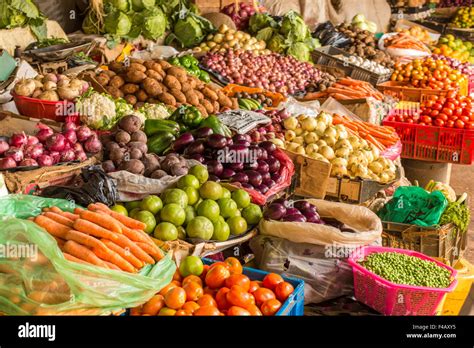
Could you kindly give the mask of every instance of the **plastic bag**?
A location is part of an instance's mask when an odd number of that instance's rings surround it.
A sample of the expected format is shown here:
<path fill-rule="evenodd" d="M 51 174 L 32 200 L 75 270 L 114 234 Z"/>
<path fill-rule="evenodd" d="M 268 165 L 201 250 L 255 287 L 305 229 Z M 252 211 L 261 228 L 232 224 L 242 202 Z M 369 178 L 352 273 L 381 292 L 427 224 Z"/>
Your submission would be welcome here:
<path fill-rule="evenodd" d="M 346 232 L 332 226 L 319 224 L 299 222 L 285 222 L 262 219 L 259 224 L 259 230 L 262 235 L 265 235 L 283 238 L 296 243 L 307 243 L 325 246 L 325 245 L 354 246 L 360 246 L 369 245 L 379 240 L 382 232 L 382 224 L 377 215 L 365 207 L 343 203 L 314 199 L 306 200 L 317 207 L 319 214 L 323 220 L 326 218 L 332 218 L 344 224 L 356 232 Z"/>
<path fill-rule="evenodd" d="M 422 226 L 432 226 L 438 224 L 441 216 L 449 203 L 441 191 L 434 191 L 430 193 L 420 187 L 414 186 L 401 186 L 396 189 L 392 199 L 378 212 L 378 216 L 384 221 L 411 224 Z"/>
<path fill-rule="evenodd" d="M 0 260 L 0 312 L 9 315 L 97 315 L 106 314 L 126 308 L 135 307 L 147 301 L 172 280 L 176 267 L 169 254 L 154 265 L 147 265 L 136 274 L 100 268 L 96 266 L 72 262 L 65 259 L 54 238 L 33 222 L 17 218 L 36 215 L 43 207 L 57 206 L 70 212 L 74 207 L 74 202 L 30 196 L 17 195 L 0 198 L 0 211 L 2 215 L 0 223 L 0 250 L 3 254 Z M 11 214 L 18 217 L 6 217 Z M 27 215 L 26 209 L 30 209 Z"/>
<path fill-rule="evenodd" d="M 342 48 L 351 44 L 351 39 L 344 34 L 336 30 L 333 24 L 329 21 L 319 24 L 316 28 L 312 35 L 313 38 L 318 38 L 322 46 L 331 46 L 339 48 Z"/>
<path fill-rule="evenodd" d="M 279 238 L 264 236 L 258 236 L 250 241 L 250 246 L 255 255 L 259 268 L 269 272 L 274 272 L 286 276 L 299 278 L 305 280 L 305 304 L 310 303 L 317 303 L 344 295 L 353 293 L 353 283 L 352 268 L 345 260 L 346 254 L 342 257 L 333 257 L 327 253 L 327 247 L 305 243 L 295 243 Z"/>
<path fill-rule="evenodd" d="M 57 198 L 61 198 L 69 200 L 74 200 L 78 205 L 86 206 L 92 203 L 100 202 L 110 206 L 114 205 L 118 197 L 117 187 L 114 181 L 104 172 L 100 166 L 91 166 L 82 169 L 81 176 L 83 183 L 81 186 L 51 186 L 47 187 L 40 192 L 43 197 Z"/>

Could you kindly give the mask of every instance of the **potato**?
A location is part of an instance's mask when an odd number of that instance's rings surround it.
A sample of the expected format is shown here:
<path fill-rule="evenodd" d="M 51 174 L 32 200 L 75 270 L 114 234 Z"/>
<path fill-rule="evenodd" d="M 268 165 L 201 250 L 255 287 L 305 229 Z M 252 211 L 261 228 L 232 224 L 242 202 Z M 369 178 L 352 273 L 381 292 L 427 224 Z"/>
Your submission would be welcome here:
<path fill-rule="evenodd" d="M 154 98 L 149 98 L 147 101 L 147 103 L 153 104 L 157 104 L 161 103 L 158 99 Z"/>
<path fill-rule="evenodd" d="M 218 101 L 221 106 L 230 108 L 231 106 L 232 108 L 232 102 L 229 97 L 226 96 L 223 92 L 219 91 L 217 94 L 218 94 Z"/>
<path fill-rule="evenodd" d="M 200 104 L 195 107 L 201 112 L 201 113 L 204 118 L 208 116 L 208 113 L 206 109 L 203 105 Z"/>
<path fill-rule="evenodd" d="M 123 92 L 119 89 L 113 86 L 109 86 L 107 87 L 106 88 L 107 92 L 114 98 L 116 99 L 118 98 L 122 98 L 124 96 Z"/>
<path fill-rule="evenodd" d="M 113 71 L 109 70 L 104 70 L 100 73 L 102 73 L 106 75 L 110 78 L 114 77 L 117 74 Z"/>
<path fill-rule="evenodd" d="M 164 60 L 158 60 L 158 62 L 161 66 L 163 70 L 167 70 L 167 69 L 172 67 L 172 65 L 166 61 Z"/>
<path fill-rule="evenodd" d="M 181 90 L 181 84 L 177 79 L 177 78 L 171 75 L 167 75 L 164 80 L 164 83 L 170 90 L 174 88 Z"/>
<path fill-rule="evenodd" d="M 208 87 L 204 87 L 201 92 L 203 93 L 205 97 L 212 100 L 213 101 L 218 101 L 219 99 L 219 98 L 216 92 L 215 92 Z"/>
<path fill-rule="evenodd" d="M 143 64 L 146 68 L 148 70 L 152 69 L 153 65 L 154 64 L 156 63 L 152 60 L 148 60 L 143 63 Z"/>
<path fill-rule="evenodd" d="M 155 179 L 160 179 L 168 175 L 167 172 L 164 171 L 160 169 L 159 169 L 155 171 L 150 175 L 150 178 Z"/>
<path fill-rule="evenodd" d="M 231 108 L 235 110 L 239 109 L 238 99 L 236 98 L 230 98 L 231 102 L 232 102 L 232 106 Z"/>
<path fill-rule="evenodd" d="M 194 92 L 197 96 L 199 100 L 200 101 L 206 98 L 204 96 L 199 90 L 193 90 Z"/>
<path fill-rule="evenodd" d="M 109 70 L 113 71 L 113 72 L 117 73 L 117 74 L 122 72 L 124 68 L 124 64 L 123 63 L 114 61 L 115 62 L 111 62 L 108 66 Z"/>
<path fill-rule="evenodd" d="M 141 129 L 142 123 L 141 119 L 137 116 L 133 115 L 127 115 L 120 119 L 119 123 L 118 124 L 119 128 L 131 134 Z"/>
<path fill-rule="evenodd" d="M 148 148 L 146 143 L 145 142 L 133 141 L 134 142 L 130 142 L 126 145 L 129 147 L 130 151 L 133 149 L 137 148 L 144 154 L 146 154 L 148 152 Z"/>
<path fill-rule="evenodd" d="M 143 131 L 139 130 L 137 131 L 132 133 L 131 136 L 131 141 L 134 142 L 138 142 L 147 143 L 147 137 L 145 133 Z"/>
<path fill-rule="evenodd" d="M 205 108 L 207 112 L 211 114 L 214 113 L 214 107 L 212 103 L 205 99 L 201 101 L 201 105 Z"/>
<path fill-rule="evenodd" d="M 154 97 L 164 92 L 158 82 L 155 79 L 148 77 L 143 81 L 143 86 L 145 90 L 148 95 Z"/>
<path fill-rule="evenodd" d="M 173 95 L 172 95 L 168 93 L 163 93 L 159 95 L 158 94 L 158 99 L 162 102 L 168 105 L 175 106 L 176 104 L 176 100 Z"/>
<path fill-rule="evenodd" d="M 130 60 L 130 63 L 134 64 L 132 63 L 143 65 L 145 62 L 145 60 L 138 58 L 130 58 L 129 62 Z"/>
<path fill-rule="evenodd" d="M 137 102 L 138 101 L 136 96 L 132 94 L 129 94 L 124 97 L 124 98 L 128 104 L 135 105 Z"/>
<path fill-rule="evenodd" d="M 146 74 L 140 71 L 136 70 L 129 70 L 126 75 L 126 81 L 128 82 L 135 83 L 139 83 L 143 81 L 147 76 Z"/>
<path fill-rule="evenodd" d="M 221 91 L 221 88 L 218 86 L 214 84 L 206 84 L 206 87 L 210 88 L 212 90 L 217 93 L 217 92 Z M 202 81 L 198 79 L 198 82 L 203 83 Z"/>
<path fill-rule="evenodd" d="M 177 78 L 180 83 L 185 83 L 187 80 L 187 75 L 186 71 L 182 68 L 174 66 L 170 68 L 165 72 L 169 75 L 171 75 Z"/>
<path fill-rule="evenodd" d="M 139 89 L 139 86 L 135 84 L 132 84 L 128 83 L 128 84 L 123 85 L 121 89 L 124 94 L 132 94 L 136 93 Z"/>
<path fill-rule="evenodd" d="M 149 97 L 145 91 L 141 89 L 135 93 L 135 95 L 140 102 L 146 102 L 149 98 Z"/>
<path fill-rule="evenodd" d="M 129 67 L 129 71 L 132 70 L 137 70 L 143 72 L 144 72 L 148 69 L 146 67 L 141 64 L 137 63 L 131 63 Z"/>
<path fill-rule="evenodd" d="M 187 82 L 188 85 L 193 89 L 195 89 L 197 85 L 196 82 L 196 80 L 192 79 L 194 78 L 188 77 Z"/>
<path fill-rule="evenodd" d="M 160 82 L 164 79 L 163 78 L 162 75 L 154 70 L 147 70 L 145 74 L 149 77 L 154 79 Z"/>
<path fill-rule="evenodd" d="M 143 174 L 145 170 L 145 166 L 144 165 L 140 160 L 136 159 L 131 159 L 128 161 L 123 161 L 120 166 L 119 169 L 121 170 L 125 170 L 134 174 L 139 174 L 139 175 Z"/>
<path fill-rule="evenodd" d="M 212 101 L 212 103 L 214 107 L 214 112 L 216 113 L 220 111 L 221 109 L 221 107 L 218 101 Z"/>
<path fill-rule="evenodd" d="M 163 76 L 163 75 L 167 73 L 165 73 L 163 68 L 159 63 L 153 62 L 153 64 L 152 64 L 150 69 L 159 73 Z"/>
<path fill-rule="evenodd" d="M 187 99 L 187 98 L 180 90 L 176 89 L 171 89 L 170 92 L 175 98 L 177 102 L 182 103 L 186 103 Z"/>
<path fill-rule="evenodd" d="M 95 77 L 95 78 L 98 83 L 102 86 L 107 86 L 110 80 L 108 76 L 104 74 L 101 74 Z"/>
<path fill-rule="evenodd" d="M 187 81 L 181 84 L 181 90 L 184 94 L 184 92 L 192 91 L 193 89 L 187 82 Z"/>
<path fill-rule="evenodd" d="M 129 143 L 131 139 L 131 137 L 129 133 L 123 130 L 120 130 L 116 133 L 115 138 L 116 142 L 120 145 L 124 145 Z"/>
<path fill-rule="evenodd" d="M 117 88 L 121 88 L 125 83 L 122 77 L 118 76 L 113 76 L 115 77 L 112 77 L 109 83 L 109 85 Z"/>
<path fill-rule="evenodd" d="M 199 105 L 200 103 L 199 99 L 195 92 L 192 90 L 185 92 L 184 94 L 186 98 L 186 101 L 192 105 L 195 106 Z"/>

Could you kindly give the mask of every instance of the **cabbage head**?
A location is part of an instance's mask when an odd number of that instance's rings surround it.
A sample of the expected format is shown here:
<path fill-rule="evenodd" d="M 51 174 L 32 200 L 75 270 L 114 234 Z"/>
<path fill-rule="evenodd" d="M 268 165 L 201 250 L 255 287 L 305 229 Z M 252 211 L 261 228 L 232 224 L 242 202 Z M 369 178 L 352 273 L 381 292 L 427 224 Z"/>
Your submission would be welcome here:
<path fill-rule="evenodd" d="M 132 9 L 132 5 L 131 0 L 108 0 L 108 4 L 109 2 L 114 8 L 119 10 L 123 12 L 128 12 Z"/>
<path fill-rule="evenodd" d="M 262 40 L 266 42 L 268 42 L 272 37 L 274 33 L 274 29 L 270 27 L 269 27 L 259 30 L 258 32 L 255 37 L 256 37 L 257 40 Z"/>
<path fill-rule="evenodd" d="M 279 53 L 283 53 L 285 50 L 287 46 L 285 42 L 285 38 L 281 35 L 276 33 L 272 37 L 268 42 L 267 48 L 274 52 Z"/>
<path fill-rule="evenodd" d="M 133 10 L 137 12 L 141 11 L 145 9 L 150 9 L 154 8 L 155 4 L 155 0 L 132 0 L 132 6 Z"/>
<path fill-rule="evenodd" d="M 113 11 L 106 16 L 105 21 L 105 29 L 106 33 L 113 35 L 120 36 L 124 36 L 126 35 L 131 31 L 132 23 L 129 17 L 124 13 L 120 11 Z"/>
<path fill-rule="evenodd" d="M 193 47 L 200 43 L 208 33 L 214 30 L 214 26 L 208 20 L 189 11 L 188 10 L 184 16 L 179 16 L 175 22 L 174 26 L 173 31 L 166 39 L 165 43 L 169 44 L 175 39 L 177 39 L 183 47 L 188 48 Z"/>
<path fill-rule="evenodd" d="M 292 41 L 290 42 L 301 42 L 306 40 L 310 36 L 310 32 L 306 24 L 303 19 L 299 14 L 294 11 L 291 11 L 285 15 L 282 22 L 280 32 L 286 37 Z"/>
<path fill-rule="evenodd" d="M 167 26 L 167 19 L 165 15 L 162 10 L 158 8 L 154 8 L 153 10 L 144 12 L 148 14 L 144 19 L 143 23 L 142 32 L 146 38 L 151 40 L 155 40 L 163 36 Z"/>
<path fill-rule="evenodd" d="M 265 13 L 257 13 L 253 15 L 252 15 L 249 21 L 249 30 L 252 34 L 256 34 L 258 32 L 262 29 L 269 27 L 275 28 L 277 26 L 277 22 L 269 15 Z"/>
<path fill-rule="evenodd" d="M 296 42 L 289 47 L 286 53 L 292 56 L 301 61 L 308 62 L 312 59 L 310 54 L 311 50 L 308 44 L 301 42 Z"/>

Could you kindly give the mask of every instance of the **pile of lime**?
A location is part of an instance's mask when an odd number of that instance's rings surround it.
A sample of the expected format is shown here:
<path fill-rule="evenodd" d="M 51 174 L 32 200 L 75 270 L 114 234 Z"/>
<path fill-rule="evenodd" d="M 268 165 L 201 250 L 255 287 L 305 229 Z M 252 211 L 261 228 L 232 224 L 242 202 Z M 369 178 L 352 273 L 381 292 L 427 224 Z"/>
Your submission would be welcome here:
<path fill-rule="evenodd" d="M 233 235 L 242 235 L 259 222 L 262 217 L 261 207 L 251 202 L 250 195 L 243 188 L 231 192 L 220 184 L 213 181 L 208 181 L 209 175 L 206 167 L 202 165 L 196 165 L 190 169 L 188 174 L 179 179 L 175 188 L 167 189 L 159 196 L 151 195 L 140 201 L 126 203 L 125 206 L 117 205 L 112 208 L 146 224 L 145 232 L 152 234 L 155 238 L 166 241 L 189 238 L 198 238 L 204 240 L 226 241 Z"/>

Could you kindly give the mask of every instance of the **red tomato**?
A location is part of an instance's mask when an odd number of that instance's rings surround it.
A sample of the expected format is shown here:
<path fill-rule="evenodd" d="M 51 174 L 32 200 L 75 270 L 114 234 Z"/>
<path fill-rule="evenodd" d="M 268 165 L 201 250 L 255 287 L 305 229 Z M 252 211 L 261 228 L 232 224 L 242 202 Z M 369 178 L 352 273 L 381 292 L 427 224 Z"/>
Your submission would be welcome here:
<path fill-rule="evenodd" d="M 415 123 L 413 122 L 415 121 L 411 118 L 408 118 L 408 120 L 407 118 L 405 122 L 411 124 Z"/>
<path fill-rule="evenodd" d="M 446 121 L 448 120 L 448 116 L 446 114 L 442 113 L 440 113 L 437 118 L 438 119 L 442 119 L 440 120 Z"/>
<path fill-rule="evenodd" d="M 465 128 L 468 129 L 474 129 L 474 122 L 469 122 L 465 124 Z"/>
<path fill-rule="evenodd" d="M 429 116 L 434 117 L 435 117 L 439 115 L 439 111 L 437 110 L 432 110 Z"/>
<path fill-rule="evenodd" d="M 441 127 L 443 127 L 445 123 L 445 121 L 442 121 L 444 120 L 437 118 L 439 119 L 435 119 L 434 124 L 435 125 Z"/>
<path fill-rule="evenodd" d="M 277 284 L 283 282 L 284 280 L 281 276 L 275 273 L 270 273 L 266 275 L 263 280 L 263 286 L 273 291 Z"/>
<path fill-rule="evenodd" d="M 460 128 L 460 129 L 464 128 L 465 125 L 464 122 L 458 119 L 458 120 L 455 121 L 454 125 L 456 128 Z"/>
<path fill-rule="evenodd" d="M 270 299 L 262 304 L 261 309 L 262 312 L 264 316 L 272 316 L 276 314 L 280 308 L 281 306 L 281 302 L 275 299 Z"/>
<path fill-rule="evenodd" d="M 454 126 L 454 121 L 452 120 L 448 120 L 445 125 L 445 126 L 449 128 L 453 128 Z"/>
<path fill-rule="evenodd" d="M 443 107 L 444 106 L 440 103 L 438 102 L 434 104 L 432 108 L 435 110 L 441 110 Z"/>
<path fill-rule="evenodd" d="M 275 292 L 277 299 L 281 301 L 281 302 L 285 302 L 288 297 L 293 293 L 294 289 L 294 288 L 290 283 L 286 282 L 283 282 L 278 284 L 275 288 Z"/>
<path fill-rule="evenodd" d="M 446 108 L 446 107 L 442 109 L 442 112 L 448 116 L 452 116 L 453 114 L 453 110 L 449 108 Z"/>
<path fill-rule="evenodd" d="M 453 115 L 460 116 L 461 116 L 463 111 L 462 108 L 458 108 L 453 111 Z"/>
<path fill-rule="evenodd" d="M 421 119 L 422 122 L 426 123 L 430 123 L 432 122 L 431 117 L 427 116 L 422 116 Z"/>
<path fill-rule="evenodd" d="M 448 108 L 452 110 L 455 109 L 455 104 L 451 102 L 447 102 L 445 105 L 445 108 Z"/>
<path fill-rule="evenodd" d="M 460 116 L 459 119 L 460 120 L 465 123 L 470 121 L 470 118 L 467 116 Z"/>

